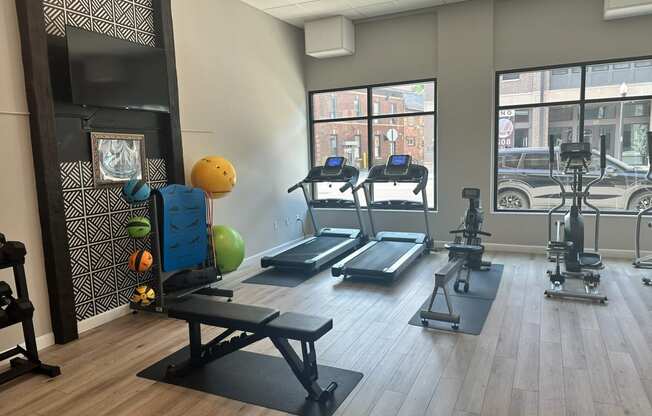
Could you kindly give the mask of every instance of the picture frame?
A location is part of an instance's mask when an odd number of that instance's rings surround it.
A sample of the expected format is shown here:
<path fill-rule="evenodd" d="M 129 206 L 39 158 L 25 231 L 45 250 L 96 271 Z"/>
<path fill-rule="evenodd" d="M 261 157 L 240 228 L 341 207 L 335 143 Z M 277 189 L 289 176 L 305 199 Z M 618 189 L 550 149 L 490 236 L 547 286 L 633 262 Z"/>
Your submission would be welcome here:
<path fill-rule="evenodd" d="M 145 139 L 144 134 L 99 132 L 91 132 L 91 148 L 94 180 L 95 186 L 120 185 L 132 179 L 138 179 L 147 180 L 146 173 L 146 162 Z"/>

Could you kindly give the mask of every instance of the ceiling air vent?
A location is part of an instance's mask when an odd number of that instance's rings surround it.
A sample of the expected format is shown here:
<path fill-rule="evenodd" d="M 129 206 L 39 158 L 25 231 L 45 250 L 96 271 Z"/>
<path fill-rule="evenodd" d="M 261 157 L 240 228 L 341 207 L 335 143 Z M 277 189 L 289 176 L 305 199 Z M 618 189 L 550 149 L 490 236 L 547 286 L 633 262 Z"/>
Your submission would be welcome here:
<path fill-rule="evenodd" d="M 329 18 L 306 22 L 304 27 L 305 37 L 306 54 L 316 58 L 329 58 L 349 55 L 353 55 L 355 51 L 355 37 L 354 26 L 352 21 L 343 16 L 338 16 Z"/>

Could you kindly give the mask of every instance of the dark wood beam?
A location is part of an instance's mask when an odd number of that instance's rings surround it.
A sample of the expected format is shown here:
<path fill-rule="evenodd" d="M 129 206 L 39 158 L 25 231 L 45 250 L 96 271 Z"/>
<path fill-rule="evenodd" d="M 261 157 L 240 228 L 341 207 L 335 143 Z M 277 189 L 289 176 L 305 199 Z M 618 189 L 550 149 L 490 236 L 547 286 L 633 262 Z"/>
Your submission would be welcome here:
<path fill-rule="evenodd" d="M 168 180 L 172 183 L 184 184 L 185 180 L 183 154 L 180 121 L 178 88 L 173 26 L 171 6 L 171 0 L 154 0 L 154 8 L 158 29 L 160 47 L 164 48 L 166 57 L 170 108 L 169 119 L 170 131 L 170 140 L 164 143 L 164 150 L 167 167 Z"/>
<path fill-rule="evenodd" d="M 16 0 L 26 92 L 30 115 L 31 140 L 38 200 L 41 229 L 53 333 L 57 343 L 66 343 L 78 338 L 78 332 L 75 312 L 73 286 L 71 276 L 70 256 L 67 241 L 63 196 L 61 187 L 58 151 L 55 135 L 55 117 L 48 61 L 48 51 L 42 0 Z"/>

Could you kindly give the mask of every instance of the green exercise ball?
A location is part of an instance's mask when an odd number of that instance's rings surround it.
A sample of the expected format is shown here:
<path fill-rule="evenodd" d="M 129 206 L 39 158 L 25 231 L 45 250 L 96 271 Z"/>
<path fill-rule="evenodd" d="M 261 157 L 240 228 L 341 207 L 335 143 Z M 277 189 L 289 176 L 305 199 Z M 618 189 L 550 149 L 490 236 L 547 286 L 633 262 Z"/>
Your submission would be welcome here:
<path fill-rule="evenodd" d="M 212 230 L 215 252 L 217 260 L 217 264 L 223 273 L 227 273 L 236 270 L 240 265 L 244 259 L 245 247 L 244 241 L 242 237 L 237 231 L 230 227 L 223 225 L 215 225 Z"/>

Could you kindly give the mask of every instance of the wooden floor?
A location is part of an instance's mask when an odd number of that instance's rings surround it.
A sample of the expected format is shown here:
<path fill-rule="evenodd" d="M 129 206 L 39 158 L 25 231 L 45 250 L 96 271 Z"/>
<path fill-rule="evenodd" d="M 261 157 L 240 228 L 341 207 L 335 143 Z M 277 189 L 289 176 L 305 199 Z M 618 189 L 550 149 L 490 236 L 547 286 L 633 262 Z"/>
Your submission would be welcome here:
<path fill-rule="evenodd" d="M 497 253 L 490 256 L 492 261 L 506 265 L 502 283 L 481 336 L 442 333 L 406 324 L 428 295 L 432 285 L 432 269 L 444 261 L 444 254 L 435 254 L 418 264 L 393 287 L 347 282 L 331 277 L 328 271 L 293 289 L 228 282 L 236 290 L 236 302 L 272 306 L 280 309 L 334 317 L 334 329 L 316 344 L 321 363 L 364 372 L 364 378 L 336 414 L 349 416 L 374 415 L 652 415 L 652 289 L 639 284 L 644 271 L 634 270 L 627 261 L 611 261 L 604 272 L 602 289 L 610 298 L 607 306 L 570 301 L 544 299 L 545 270 L 549 265 L 542 256 Z M 79 341 L 45 350 L 43 360 L 61 365 L 63 375 L 51 381 L 41 377 L 24 378 L 0 389 L 0 415 L 17 415 L 276 415 L 281 413 L 136 377 L 137 372 L 180 348 L 186 341 L 185 323 L 144 314 L 126 316 L 82 335 Z M 267 340 L 251 346 L 253 351 L 278 354 Z"/>

